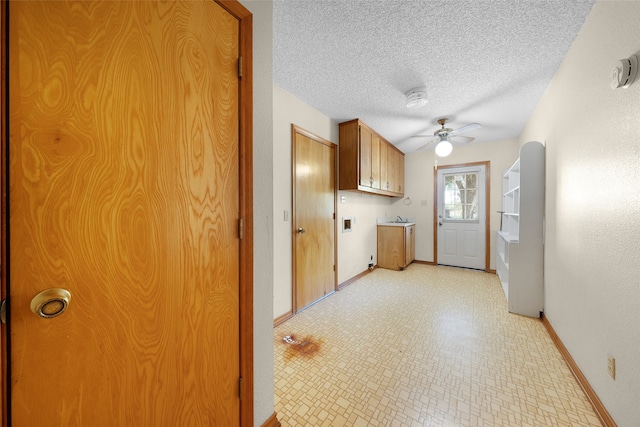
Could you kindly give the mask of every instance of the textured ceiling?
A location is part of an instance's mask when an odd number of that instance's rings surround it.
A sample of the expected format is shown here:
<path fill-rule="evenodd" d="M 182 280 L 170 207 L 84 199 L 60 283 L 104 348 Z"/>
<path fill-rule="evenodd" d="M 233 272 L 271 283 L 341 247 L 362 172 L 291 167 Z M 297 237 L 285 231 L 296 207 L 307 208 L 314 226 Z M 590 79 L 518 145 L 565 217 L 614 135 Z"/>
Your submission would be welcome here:
<path fill-rule="evenodd" d="M 594 0 L 501 0 L 487 1 L 369 0 L 274 0 L 273 14 L 274 32 L 274 83 L 338 122 L 358 117 L 407 154 L 426 143 L 427 138 L 410 138 L 416 134 L 431 134 L 439 128 L 437 118 L 450 117 L 449 127 L 456 129 L 472 122 L 480 123 L 483 127 L 464 134 L 476 138 L 475 143 L 517 138 L 594 4 Z M 417 86 L 425 86 L 429 102 L 424 108 L 407 109 L 405 92 Z"/>

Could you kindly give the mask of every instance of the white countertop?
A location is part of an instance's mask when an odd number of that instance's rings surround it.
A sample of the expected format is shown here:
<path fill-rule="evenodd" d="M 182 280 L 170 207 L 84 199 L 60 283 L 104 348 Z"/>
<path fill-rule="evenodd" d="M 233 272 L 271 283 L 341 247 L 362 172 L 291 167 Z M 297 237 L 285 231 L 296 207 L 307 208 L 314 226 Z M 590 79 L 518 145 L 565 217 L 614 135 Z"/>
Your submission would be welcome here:
<path fill-rule="evenodd" d="M 377 226 L 394 226 L 405 227 L 415 225 L 415 223 L 413 222 L 392 222 L 388 222 L 386 223 L 378 223 Z"/>

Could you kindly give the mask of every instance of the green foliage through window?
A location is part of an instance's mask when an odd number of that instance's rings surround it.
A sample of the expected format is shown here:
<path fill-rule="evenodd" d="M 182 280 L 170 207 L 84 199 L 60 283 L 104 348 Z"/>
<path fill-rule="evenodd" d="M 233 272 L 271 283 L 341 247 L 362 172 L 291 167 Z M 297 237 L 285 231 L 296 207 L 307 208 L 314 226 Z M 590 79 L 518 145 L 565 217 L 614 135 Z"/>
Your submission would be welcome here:
<path fill-rule="evenodd" d="M 444 207 L 445 219 L 454 220 L 478 220 L 478 172 L 470 173 L 444 175 Z"/>

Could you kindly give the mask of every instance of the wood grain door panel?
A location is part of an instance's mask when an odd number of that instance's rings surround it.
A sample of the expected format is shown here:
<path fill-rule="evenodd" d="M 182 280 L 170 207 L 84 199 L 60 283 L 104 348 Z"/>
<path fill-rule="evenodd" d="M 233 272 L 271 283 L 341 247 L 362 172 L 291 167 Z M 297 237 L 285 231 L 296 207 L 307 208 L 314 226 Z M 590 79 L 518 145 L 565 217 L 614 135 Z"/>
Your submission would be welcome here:
<path fill-rule="evenodd" d="M 380 138 L 377 134 L 373 134 L 372 138 L 371 151 L 371 173 L 373 181 L 371 186 L 376 189 L 381 189 L 381 183 L 380 174 L 381 170 L 380 165 L 380 151 L 382 144 Z"/>
<path fill-rule="evenodd" d="M 372 154 L 372 145 L 373 135 L 371 131 L 364 126 L 360 126 L 359 129 L 360 137 L 359 141 L 360 147 L 360 186 L 373 187 L 373 183 Z"/>
<path fill-rule="evenodd" d="M 389 178 L 388 155 L 388 146 L 386 142 L 381 142 L 379 146 L 379 166 L 380 174 L 379 172 L 380 182 L 380 189 L 387 191 L 391 191 L 393 187 L 389 188 Z"/>
<path fill-rule="evenodd" d="M 239 248 L 238 55 L 239 23 L 215 2 L 12 2 L 10 12 L 10 189 L 11 400 L 13 425 L 99 425 L 239 425 Z M 49 287 L 64 287 L 73 295 L 68 311 L 53 319 L 41 319 L 28 310 L 32 296 Z"/>
<path fill-rule="evenodd" d="M 295 311 L 302 309 L 333 292 L 336 288 L 335 253 L 335 233 L 336 145 L 294 126 L 292 130 L 292 138 L 294 149 L 294 206 L 295 212 L 293 244 L 294 250 L 294 265 Z"/>

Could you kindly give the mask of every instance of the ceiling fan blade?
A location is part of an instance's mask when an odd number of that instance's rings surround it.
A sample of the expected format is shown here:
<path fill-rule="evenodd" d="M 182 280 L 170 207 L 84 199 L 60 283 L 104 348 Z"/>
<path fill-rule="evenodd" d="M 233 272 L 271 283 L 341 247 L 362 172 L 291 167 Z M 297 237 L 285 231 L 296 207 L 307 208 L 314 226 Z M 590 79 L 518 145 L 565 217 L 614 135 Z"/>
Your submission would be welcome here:
<path fill-rule="evenodd" d="M 456 135 L 474 130 L 482 127 L 480 124 L 476 123 L 471 123 L 464 126 L 454 130 L 449 134 L 452 135 Z"/>
<path fill-rule="evenodd" d="M 460 135 L 456 135 L 452 137 L 451 136 L 449 137 L 450 141 L 454 142 L 463 143 L 469 143 L 476 139 L 473 137 L 464 136 Z"/>
<path fill-rule="evenodd" d="M 434 142 L 436 141 L 436 139 L 432 139 L 415 150 L 415 152 L 421 151 L 426 148 Z"/>

